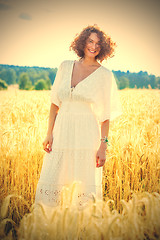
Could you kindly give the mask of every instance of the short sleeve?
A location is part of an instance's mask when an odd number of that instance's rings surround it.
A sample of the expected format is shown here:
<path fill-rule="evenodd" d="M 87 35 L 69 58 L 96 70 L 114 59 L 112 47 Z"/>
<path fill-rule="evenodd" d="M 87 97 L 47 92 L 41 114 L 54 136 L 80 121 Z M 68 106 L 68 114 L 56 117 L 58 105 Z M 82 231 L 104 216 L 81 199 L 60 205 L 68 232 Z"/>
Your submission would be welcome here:
<path fill-rule="evenodd" d="M 93 107 L 93 109 L 99 121 L 100 122 L 104 122 L 104 121 L 109 119 L 110 121 L 113 120 L 122 114 L 122 110 L 118 88 L 116 83 L 115 78 L 112 72 L 110 71 L 106 71 L 106 73 L 102 76 L 103 80 L 101 81 L 100 82 L 99 86 L 95 95 Z"/>
<path fill-rule="evenodd" d="M 50 97 L 51 103 L 53 103 L 59 107 L 60 107 L 61 102 L 59 98 L 58 97 L 58 93 L 57 95 L 58 91 L 58 88 L 60 84 L 62 76 L 62 67 L 63 63 L 61 63 L 57 71 L 56 76 L 51 89 L 51 99 Z"/>

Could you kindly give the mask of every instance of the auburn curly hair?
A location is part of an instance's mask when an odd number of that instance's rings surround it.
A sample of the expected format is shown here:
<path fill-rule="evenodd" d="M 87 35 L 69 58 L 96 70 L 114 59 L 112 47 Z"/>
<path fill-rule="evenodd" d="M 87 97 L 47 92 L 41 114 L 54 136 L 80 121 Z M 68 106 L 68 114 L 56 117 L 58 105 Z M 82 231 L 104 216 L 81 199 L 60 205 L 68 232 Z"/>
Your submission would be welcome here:
<path fill-rule="evenodd" d="M 115 42 L 112 41 L 110 37 L 101 30 L 100 29 L 95 23 L 93 26 L 88 26 L 83 29 L 80 34 L 76 34 L 76 36 L 71 44 L 69 49 L 74 51 L 80 58 L 83 58 L 84 56 L 84 49 L 86 44 L 86 40 L 87 40 L 91 33 L 96 33 L 100 40 L 100 51 L 98 55 L 95 58 L 101 62 L 105 59 L 106 61 L 109 57 L 113 57 L 114 55 L 114 50 L 116 46 L 117 46 Z"/>

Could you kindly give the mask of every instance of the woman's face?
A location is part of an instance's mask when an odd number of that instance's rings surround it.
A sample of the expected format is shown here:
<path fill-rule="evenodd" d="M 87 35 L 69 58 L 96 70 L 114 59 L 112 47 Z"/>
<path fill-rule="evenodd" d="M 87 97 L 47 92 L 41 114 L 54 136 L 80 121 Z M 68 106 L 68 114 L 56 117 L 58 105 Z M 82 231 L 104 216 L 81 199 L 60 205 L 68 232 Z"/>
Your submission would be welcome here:
<path fill-rule="evenodd" d="M 101 49 L 100 46 L 100 40 L 96 33 L 91 33 L 87 40 L 86 41 L 86 45 L 84 49 L 85 58 L 87 55 L 87 57 L 94 58 L 98 55 Z"/>

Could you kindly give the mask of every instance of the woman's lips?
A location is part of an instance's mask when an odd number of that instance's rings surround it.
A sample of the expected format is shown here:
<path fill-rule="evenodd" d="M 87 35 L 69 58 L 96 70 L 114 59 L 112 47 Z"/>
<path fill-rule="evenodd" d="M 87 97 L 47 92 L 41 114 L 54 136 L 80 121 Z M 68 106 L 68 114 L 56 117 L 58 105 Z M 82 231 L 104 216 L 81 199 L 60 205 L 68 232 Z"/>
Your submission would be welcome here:
<path fill-rule="evenodd" d="M 94 51 L 88 49 L 88 51 L 92 53 L 96 53 L 96 50 Z"/>

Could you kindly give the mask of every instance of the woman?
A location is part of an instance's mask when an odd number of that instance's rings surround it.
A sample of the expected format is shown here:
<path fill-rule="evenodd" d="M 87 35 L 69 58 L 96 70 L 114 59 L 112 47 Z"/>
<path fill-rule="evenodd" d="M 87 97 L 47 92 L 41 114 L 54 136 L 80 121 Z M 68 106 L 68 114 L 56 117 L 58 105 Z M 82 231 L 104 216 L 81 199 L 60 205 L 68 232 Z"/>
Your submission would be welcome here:
<path fill-rule="evenodd" d="M 77 194 L 77 200 L 80 205 L 89 199 L 93 192 L 97 197 L 102 198 L 102 167 L 105 163 L 109 129 L 109 121 L 113 119 L 121 114 L 121 107 L 118 96 L 117 86 L 113 75 L 111 71 L 101 65 L 98 61 L 102 61 L 113 55 L 115 45 L 109 37 L 95 25 L 84 28 L 80 34 L 75 38 L 70 47 L 77 54 L 80 59 L 76 61 L 69 60 L 62 62 L 58 70 L 51 92 L 51 103 L 48 128 L 47 136 L 43 142 L 43 146 L 46 153 L 44 159 L 40 177 L 37 187 L 35 201 L 36 203 L 40 201 L 45 204 L 51 206 L 55 206 L 60 203 L 60 196 L 62 187 L 70 184 L 74 181 L 79 181 L 82 185 L 81 191 Z"/>

